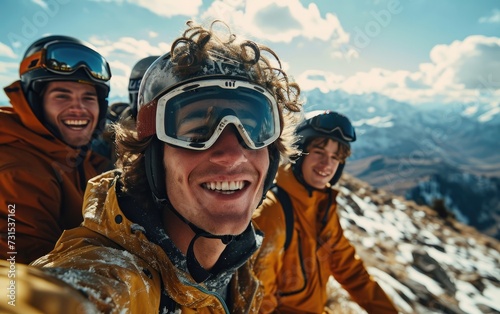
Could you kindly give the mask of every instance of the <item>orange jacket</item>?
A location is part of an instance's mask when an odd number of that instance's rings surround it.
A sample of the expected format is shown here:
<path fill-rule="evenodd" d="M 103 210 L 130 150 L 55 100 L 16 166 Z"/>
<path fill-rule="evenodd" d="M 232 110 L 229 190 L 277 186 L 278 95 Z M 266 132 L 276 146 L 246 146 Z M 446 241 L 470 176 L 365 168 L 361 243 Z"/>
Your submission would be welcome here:
<path fill-rule="evenodd" d="M 83 220 L 81 211 L 82 201 L 86 181 L 104 170 L 108 165 L 109 161 L 103 157 L 89 151 L 82 162 L 77 165 L 78 150 L 72 148 L 53 136 L 35 116 L 25 98 L 19 80 L 4 89 L 13 107 L 0 107 L 0 221 L 0 257 L 4 259 L 15 255 L 7 252 L 16 252 L 16 261 L 27 263 L 51 251 L 63 230 L 77 227 Z"/>
<path fill-rule="evenodd" d="M 336 279 L 358 304 L 370 313 L 398 313 L 392 303 L 378 284 L 368 274 L 361 260 L 356 256 L 354 248 L 344 236 L 337 212 L 336 191 L 332 189 L 325 191 L 314 190 L 310 195 L 305 187 L 297 181 L 289 165 L 280 168 L 277 177 L 277 184 L 287 192 L 291 199 L 294 215 L 294 229 L 292 239 L 287 250 L 283 251 L 286 235 L 284 212 L 282 206 L 272 192 L 268 192 L 267 197 L 254 216 L 257 225 L 264 233 L 264 241 L 255 265 L 256 273 L 263 283 L 266 292 L 260 313 L 278 312 L 283 313 L 322 313 L 327 301 L 326 287 L 330 274 Z M 329 196 L 333 200 L 330 208 L 326 212 Z M 326 213 L 325 223 L 322 221 Z"/>
<path fill-rule="evenodd" d="M 145 314 L 158 313 L 162 286 L 174 302 L 178 304 L 182 313 L 257 313 L 262 297 L 262 288 L 252 269 L 253 262 L 248 261 L 240 267 L 232 277 L 228 287 L 231 300 L 227 305 L 218 294 L 208 290 L 204 284 L 197 284 L 190 275 L 175 266 L 161 247 L 149 241 L 146 235 L 149 231 L 127 219 L 120 208 L 115 188 L 118 172 L 109 171 L 89 181 L 84 200 L 83 210 L 85 219 L 82 226 L 64 232 L 54 250 L 47 255 L 33 262 L 32 266 L 43 266 L 44 270 L 56 272 L 57 276 L 85 293 L 101 313 L 114 313 Z"/>

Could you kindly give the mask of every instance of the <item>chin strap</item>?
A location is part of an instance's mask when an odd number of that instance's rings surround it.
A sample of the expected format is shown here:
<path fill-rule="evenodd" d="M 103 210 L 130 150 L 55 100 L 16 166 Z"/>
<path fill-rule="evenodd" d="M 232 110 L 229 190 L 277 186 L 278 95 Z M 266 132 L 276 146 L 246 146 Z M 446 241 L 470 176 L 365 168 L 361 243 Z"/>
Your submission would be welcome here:
<path fill-rule="evenodd" d="M 186 258 L 187 267 L 189 272 L 193 278 L 197 283 L 203 282 L 207 280 L 218 273 L 214 271 L 215 265 L 210 271 L 205 269 L 199 262 L 196 257 L 194 251 L 194 244 L 196 240 L 200 237 L 213 238 L 219 238 L 225 245 L 229 244 L 234 238 L 234 236 L 222 235 L 224 236 L 218 236 L 208 233 L 197 233 L 191 241 L 187 251 Z M 226 246 L 226 248 L 223 252 L 216 263 L 217 264 L 221 260 L 222 256 L 228 247 Z M 224 242 L 228 240 L 229 242 Z"/>
<path fill-rule="evenodd" d="M 185 223 L 192 229 L 195 234 L 189 245 L 186 255 L 186 262 L 188 270 L 194 280 L 198 283 L 204 282 L 212 277 L 216 276 L 222 271 L 231 266 L 232 262 L 236 261 L 244 257 L 241 253 L 253 252 L 255 250 L 247 249 L 255 246 L 255 237 L 244 237 L 245 234 L 253 233 L 253 228 L 250 223 L 243 233 L 239 235 L 215 235 L 200 228 L 189 221 L 177 212 L 171 205 L 167 207 L 173 212 Z M 196 257 L 194 251 L 194 245 L 196 240 L 201 237 L 212 239 L 220 239 L 222 243 L 226 245 L 226 247 L 215 264 L 210 270 L 206 270 L 199 262 Z M 237 245 L 240 250 L 236 250 L 231 244 Z M 242 239 L 251 239 L 250 241 L 246 240 L 241 242 Z M 241 252 L 238 256 L 238 251 Z"/>
<path fill-rule="evenodd" d="M 214 235 L 200 228 L 189 221 L 176 211 L 170 202 L 166 193 L 163 165 L 161 163 L 162 149 L 162 144 L 155 136 L 146 150 L 144 154 L 147 179 L 152 192 L 153 198 L 159 208 L 165 208 L 170 210 L 186 224 L 190 227 L 195 234 L 189 245 L 186 255 L 186 262 L 188 270 L 195 281 L 199 283 L 218 275 L 222 271 L 224 271 L 238 263 L 243 264 L 257 249 L 261 243 L 257 244 L 255 231 L 250 221 L 245 231 L 239 235 Z M 217 261 L 210 271 L 203 268 L 197 259 L 194 253 L 194 242 L 201 237 L 216 239 L 220 239 L 226 247 Z M 270 166 L 266 180 L 263 193 L 263 197 L 271 186 L 279 165 L 280 152 L 274 147 L 269 149 L 270 159 Z"/>

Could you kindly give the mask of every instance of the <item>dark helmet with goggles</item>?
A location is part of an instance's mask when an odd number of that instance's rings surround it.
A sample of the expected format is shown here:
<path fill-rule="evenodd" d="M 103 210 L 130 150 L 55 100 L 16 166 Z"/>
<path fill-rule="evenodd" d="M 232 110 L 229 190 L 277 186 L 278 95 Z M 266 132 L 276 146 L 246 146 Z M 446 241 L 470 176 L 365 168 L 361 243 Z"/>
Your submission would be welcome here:
<path fill-rule="evenodd" d="M 299 140 L 297 143 L 298 148 L 303 152 L 314 138 L 329 138 L 340 143 L 342 143 L 350 147 L 350 143 L 356 141 L 356 135 L 355 130 L 349 119 L 344 115 L 330 110 L 314 115 L 300 123 L 296 130 Z M 301 180 L 302 176 L 301 171 L 303 158 L 299 158 L 293 166 L 293 170 L 296 177 Z M 330 182 L 333 186 L 340 178 L 344 169 L 345 163 L 340 163 L 336 172 Z"/>
<path fill-rule="evenodd" d="M 145 73 L 140 86 L 138 104 L 137 128 L 139 139 L 154 135 L 162 142 L 179 147 L 194 150 L 206 150 L 212 146 L 226 127 L 232 123 L 242 145 L 249 149 L 261 149 L 273 143 L 281 135 L 280 114 L 276 99 L 273 94 L 261 85 L 255 82 L 252 71 L 240 61 L 213 54 L 201 62 L 193 71 L 185 72 L 178 69 L 168 52 L 156 60 Z M 277 170 L 280 158 L 278 149 L 270 149 L 270 168 L 265 182 L 264 195 L 270 187 Z M 161 173 L 161 169 L 152 170 L 146 164 L 146 170 L 151 172 L 148 178 L 152 189 L 158 199 L 165 199 L 164 190 L 161 186 L 163 178 L 153 179 Z M 153 159 L 160 157 L 157 153 L 146 157 L 146 163 L 162 165 Z"/>
<path fill-rule="evenodd" d="M 104 127 L 107 108 L 107 99 L 110 87 L 109 82 L 111 75 L 111 71 L 108 63 L 105 58 L 85 43 L 72 37 L 59 35 L 51 35 L 40 39 L 34 42 L 26 51 L 20 66 L 20 77 L 23 91 L 35 115 L 43 122 L 41 94 L 47 83 L 53 81 L 70 81 L 90 83 L 96 88 L 99 104 L 99 122 L 98 127 L 100 130 Z"/>
<path fill-rule="evenodd" d="M 141 81 L 145 73 L 148 68 L 159 56 L 149 56 L 139 60 L 133 67 L 129 79 L 129 84 L 128 88 L 129 94 L 130 106 L 134 119 L 137 115 L 137 105 L 138 97 L 137 97 L 139 90 Z"/>

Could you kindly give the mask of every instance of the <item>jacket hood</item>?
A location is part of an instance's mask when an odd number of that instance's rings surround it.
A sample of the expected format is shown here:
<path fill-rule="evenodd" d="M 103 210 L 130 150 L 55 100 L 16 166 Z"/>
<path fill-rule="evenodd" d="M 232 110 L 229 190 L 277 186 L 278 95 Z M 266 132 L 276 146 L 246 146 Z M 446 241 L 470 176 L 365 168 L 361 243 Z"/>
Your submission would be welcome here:
<path fill-rule="evenodd" d="M 14 144 L 19 143 L 21 147 L 27 144 L 33 148 L 44 152 L 56 158 L 75 158 L 79 152 L 79 149 L 75 149 L 69 146 L 53 135 L 38 119 L 32 111 L 22 91 L 20 81 L 16 81 L 9 86 L 4 88 L 4 90 L 10 100 L 12 107 L 4 107 L 0 108 L 0 124 L 2 127 L 2 131 L 0 134 L 0 144 Z"/>

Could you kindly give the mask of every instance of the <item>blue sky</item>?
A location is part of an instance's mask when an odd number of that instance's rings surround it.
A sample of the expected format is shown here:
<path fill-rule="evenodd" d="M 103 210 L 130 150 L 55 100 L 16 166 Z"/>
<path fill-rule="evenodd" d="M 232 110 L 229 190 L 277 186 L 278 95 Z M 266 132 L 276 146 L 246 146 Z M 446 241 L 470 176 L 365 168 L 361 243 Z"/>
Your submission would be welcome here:
<path fill-rule="evenodd" d="M 91 43 L 109 61 L 113 73 L 111 95 L 114 99 L 128 100 L 128 77 L 135 62 L 146 56 L 166 53 L 174 39 L 181 34 L 187 20 L 192 19 L 200 23 L 220 18 L 229 23 L 234 33 L 267 45 L 277 52 L 289 74 L 306 90 L 319 87 L 324 91 L 339 89 L 355 94 L 377 92 L 398 100 L 416 104 L 428 103 L 443 104 L 451 102 L 482 102 L 500 108 L 500 0 L 322 0 L 318 1 L 302 0 L 184 0 L 180 1 L 152 0 L 4 0 L 0 14 L 0 83 L 3 88 L 18 78 L 19 64 L 26 48 L 35 40 L 46 34 L 60 34 L 73 36 Z M 0 103 L 7 104 L 7 97 L 1 92 Z"/>

